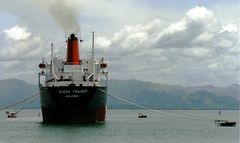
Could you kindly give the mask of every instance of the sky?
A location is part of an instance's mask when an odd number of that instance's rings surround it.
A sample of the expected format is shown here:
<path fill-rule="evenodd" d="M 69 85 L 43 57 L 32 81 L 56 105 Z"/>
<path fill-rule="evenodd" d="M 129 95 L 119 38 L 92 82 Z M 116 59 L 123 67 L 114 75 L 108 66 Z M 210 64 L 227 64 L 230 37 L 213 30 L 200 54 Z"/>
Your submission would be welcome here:
<path fill-rule="evenodd" d="M 240 82 L 240 57 L 240 16 L 239 12 L 240 0 L 126 0 L 0 0 L 0 46 L 1 50 L 0 55 L 0 79 L 17 78 L 25 81 L 29 83 L 37 84 L 37 73 L 40 71 L 38 65 L 42 58 L 49 59 L 50 55 L 50 45 L 54 42 L 54 55 L 65 58 L 66 52 L 66 37 L 71 33 L 78 35 L 85 41 L 80 44 L 80 53 L 83 58 L 87 57 L 91 52 L 91 33 L 95 30 L 95 54 L 99 60 L 102 56 L 108 63 L 109 78 L 123 80 L 134 79 L 158 83 L 188 86 L 205 85 L 226 86 Z"/>

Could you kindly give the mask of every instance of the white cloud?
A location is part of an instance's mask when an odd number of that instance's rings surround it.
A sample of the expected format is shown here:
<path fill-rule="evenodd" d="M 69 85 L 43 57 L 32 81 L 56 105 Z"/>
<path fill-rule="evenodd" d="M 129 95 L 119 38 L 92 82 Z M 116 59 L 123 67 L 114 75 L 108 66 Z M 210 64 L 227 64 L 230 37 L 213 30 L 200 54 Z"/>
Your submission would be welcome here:
<path fill-rule="evenodd" d="M 182 56 L 187 57 L 193 59 L 197 59 L 201 58 L 199 59 L 204 60 L 208 58 L 212 58 L 213 56 L 213 54 L 210 48 L 200 48 L 195 47 L 191 48 L 185 48 L 181 50 L 178 51 L 180 52 L 182 52 L 178 54 L 181 54 L 182 53 Z"/>
<path fill-rule="evenodd" d="M 2 42 L 4 45 L 1 50 L 2 50 L 0 54 L 0 59 L 4 61 L 9 61 L 16 60 L 27 59 L 32 58 L 41 53 L 42 53 L 42 47 L 41 47 L 43 43 L 42 39 L 38 36 L 34 36 L 29 32 L 28 32 L 26 27 L 21 27 L 17 25 L 9 29 L 4 30 L 5 36 L 7 38 L 3 38 L 6 39 Z"/>
<path fill-rule="evenodd" d="M 105 0 L 97 1 L 93 0 L 81 1 L 75 5 L 80 11 L 80 15 L 78 19 L 81 23 L 81 28 L 83 39 L 89 44 L 81 43 L 80 53 L 85 54 L 84 50 L 89 51 L 91 43 L 86 36 L 86 32 L 97 31 L 95 42 L 96 52 L 96 56 L 104 56 L 109 63 L 109 68 L 110 78 L 127 79 L 136 79 L 173 84 L 208 84 L 225 85 L 238 82 L 239 72 L 239 62 L 240 46 L 239 25 L 233 24 L 238 22 L 229 14 L 230 23 L 223 18 L 210 8 L 202 7 L 197 7 L 187 10 L 190 6 L 173 10 L 172 7 L 166 7 L 154 5 L 154 8 L 148 7 L 142 3 L 136 6 L 133 1 L 131 6 L 127 1 L 122 2 Z M 27 77 L 31 74 L 34 79 L 38 68 L 36 66 L 42 57 L 50 50 L 45 47 L 54 41 L 56 50 L 65 54 L 65 43 L 64 34 L 60 27 L 47 11 L 38 7 L 34 7 L 33 3 L 26 3 L 34 0 L 25 0 L 21 3 L 16 2 L 10 5 L 7 0 L 3 0 L 5 4 L 0 9 L 9 11 L 17 17 L 17 25 L 25 25 L 23 26 L 18 26 L 22 31 L 20 40 L 16 40 L 16 34 L 12 34 L 15 39 L 8 37 L 6 31 L 4 37 L 0 39 L 2 53 L 1 51 L 0 55 L 1 63 L 0 68 L 4 70 L 0 73 L 6 77 L 16 76 L 14 77 Z M 19 71 L 20 68 L 26 70 L 25 74 Z M 221 7 L 219 11 L 223 11 L 225 7 Z M 76 1 L 77 0 L 73 0 L 68 3 Z M 40 0 L 44 2 L 47 0 Z M 52 1 L 48 3 L 51 5 Z M 9 65 L 8 67 L 2 65 Z"/>
<path fill-rule="evenodd" d="M 31 33 L 29 33 L 26 29 L 26 27 L 20 27 L 17 25 L 13 27 L 12 28 L 4 30 L 4 32 L 6 35 L 8 39 L 19 41 L 20 40 L 24 40 L 28 39 L 31 35 Z"/>
<path fill-rule="evenodd" d="M 113 35 L 112 39 L 102 38 L 102 40 L 109 44 L 104 44 L 102 48 L 108 51 L 103 53 L 109 60 L 113 77 L 122 79 L 134 78 L 144 80 L 148 80 L 156 82 L 160 82 L 182 84 L 209 84 L 209 83 L 222 85 L 237 82 L 233 75 L 238 76 L 239 63 L 233 61 L 237 60 L 238 56 L 234 52 L 239 51 L 239 44 L 238 28 L 232 25 L 222 26 L 211 11 L 203 7 L 197 7 L 188 11 L 180 21 L 172 23 L 164 27 L 158 19 L 149 22 L 145 24 L 129 25 Z M 101 50 L 101 45 L 99 43 L 99 50 Z M 227 77 L 230 78 L 226 81 Z M 229 72 L 223 72 L 227 70 Z M 230 71 L 233 74 L 229 74 Z"/>
<path fill-rule="evenodd" d="M 106 49 L 110 47 L 111 43 L 112 42 L 105 37 L 97 37 L 95 40 L 95 44 L 100 47 Z"/>
<path fill-rule="evenodd" d="M 203 23 L 209 22 L 211 23 L 216 20 L 214 14 L 210 11 L 208 10 L 204 7 L 196 7 L 190 10 L 186 13 L 186 17 L 184 17 L 188 20 L 193 21 L 205 22 Z"/>
<path fill-rule="evenodd" d="M 209 43 L 214 37 L 215 36 L 214 33 L 211 33 L 207 31 L 203 32 L 203 33 L 198 35 L 193 41 L 194 43 L 201 44 L 205 42 L 208 42 Z"/>
<path fill-rule="evenodd" d="M 214 63 L 209 65 L 208 64 L 208 68 L 213 69 L 218 69 L 219 65 L 219 63 Z"/>
<path fill-rule="evenodd" d="M 201 44 L 210 40 L 214 36 L 213 33 L 217 33 L 215 32 L 219 29 L 215 18 L 212 12 L 203 7 L 197 7 L 188 11 L 183 18 L 179 21 L 171 24 L 171 25 L 159 32 L 158 36 L 155 39 L 157 46 L 156 48 L 166 48 L 164 47 L 173 48 L 183 48 L 195 46 L 199 46 L 199 44 Z"/>
<path fill-rule="evenodd" d="M 238 29 L 237 25 L 232 24 L 228 24 L 230 25 L 222 26 L 222 31 L 221 29 L 220 33 L 227 32 L 231 33 L 235 33 L 239 32 Z"/>
<path fill-rule="evenodd" d="M 0 62 L 0 69 L 1 69 L 0 73 L 2 76 L 2 78 L 18 78 L 24 80 L 28 82 L 35 82 L 35 78 L 38 68 L 37 66 L 39 62 L 41 57 L 45 55 L 44 47 L 44 43 L 41 37 L 31 33 L 28 29 L 28 28 L 24 26 L 22 27 L 17 25 L 7 29 L 3 30 L 3 37 L 0 41 L 1 45 Z"/>
<path fill-rule="evenodd" d="M 102 47 L 106 48 L 109 50 L 115 50 L 117 49 L 119 53 L 130 52 L 135 52 L 135 50 L 140 50 L 143 48 L 147 48 L 148 46 L 147 44 L 151 43 L 152 39 L 157 33 L 161 26 L 161 23 L 159 19 L 155 19 L 145 24 L 131 25 L 126 26 L 118 32 L 114 34 L 112 38 L 110 39 L 105 38 L 107 37 L 97 37 L 97 43 L 97 44 L 100 48 L 102 44 L 103 45 Z M 98 41 L 102 40 L 104 42 L 98 42 Z"/>

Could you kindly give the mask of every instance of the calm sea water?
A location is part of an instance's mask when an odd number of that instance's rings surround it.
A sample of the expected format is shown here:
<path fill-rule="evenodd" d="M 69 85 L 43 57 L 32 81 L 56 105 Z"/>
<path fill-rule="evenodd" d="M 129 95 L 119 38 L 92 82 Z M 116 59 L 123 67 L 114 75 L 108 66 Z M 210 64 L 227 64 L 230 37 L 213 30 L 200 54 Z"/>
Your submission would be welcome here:
<path fill-rule="evenodd" d="M 38 117 L 40 110 L 23 110 L 16 119 L 8 119 L 4 112 L 0 112 L 0 143 L 239 143 L 239 123 L 238 123 L 236 127 L 219 127 L 214 124 L 214 122 L 207 120 L 192 120 L 175 117 L 171 117 L 153 112 L 141 110 L 108 110 L 107 120 L 105 124 L 89 124 L 79 125 L 73 124 L 69 125 L 46 125 L 41 123 L 41 117 Z M 180 110 L 182 111 L 163 111 L 183 115 L 187 115 L 211 118 L 212 119 L 229 119 L 240 122 L 239 121 L 239 111 L 222 111 L 220 118 L 217 111 L 186 111 Z M 142 119 L 137 118 L 138 112 L 141 112 L 148 115 L 148 118 Z"/>

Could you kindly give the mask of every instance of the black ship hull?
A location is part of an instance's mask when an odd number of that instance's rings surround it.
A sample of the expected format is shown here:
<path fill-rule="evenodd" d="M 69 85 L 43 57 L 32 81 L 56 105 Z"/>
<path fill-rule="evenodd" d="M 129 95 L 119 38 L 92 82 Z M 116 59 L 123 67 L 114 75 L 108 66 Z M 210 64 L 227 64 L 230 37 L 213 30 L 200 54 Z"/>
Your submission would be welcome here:
<path fill-rule="evenodd" d="M 107 95 L 107 87 L 87 86 L 78 86 L 56 87 L 41 87 L 40 85 L 41 103 L 42 115 L 43 119 L 43 123 L 86 123 L 101 122 L 105 122 L 106 111 L 107 109 L 106 105 Z"/>

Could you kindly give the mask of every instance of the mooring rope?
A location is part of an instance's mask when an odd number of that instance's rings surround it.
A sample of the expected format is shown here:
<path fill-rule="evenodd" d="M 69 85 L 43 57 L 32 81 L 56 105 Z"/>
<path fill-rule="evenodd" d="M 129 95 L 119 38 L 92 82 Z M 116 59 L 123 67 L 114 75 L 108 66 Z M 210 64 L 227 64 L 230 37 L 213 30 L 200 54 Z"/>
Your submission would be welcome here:
<path fill-rule="evenodd" d="M 38 96 L 39 94 L 40 93 L 35 93 L 34 95 L 26 98 L 20 101 L 14 103 L 10 105 L 0 108 L 0 112 L 2 110 L 8 109 L 22 103 L 26 102 L 31 99 Z"/>
<path fill-rule="evenodd" d="M 16 112 L 15 113 L 17 114 L 27 107 L 29 105 L 36 101 L 40 96 L 36 96 L 36 98 L 35 98 L 27 104 L 26 104 L 20 109 Z"/>
<path fill-rule="evenodd" d="M 180 118 L 185 119 L 196 120 L 207 121 L 205 120 L 215 121 L 215 119 L 211 119 L 197 116 L 187 115 L 182 115 L 174 113 L 163 112 L 163 111 L 151 109 L 151 108 L 141 105 L 125 99 L 121 97 L 114 95 L 103 90 L 98 88 L 101 91 L 107 94 L 111 97 L 113 98 L 127 103 L 140 108 L 142 109 L 149 110 L 153 112 L 169 116 Z"/>

